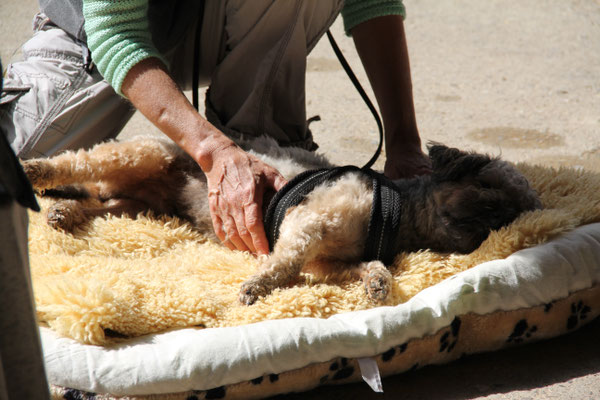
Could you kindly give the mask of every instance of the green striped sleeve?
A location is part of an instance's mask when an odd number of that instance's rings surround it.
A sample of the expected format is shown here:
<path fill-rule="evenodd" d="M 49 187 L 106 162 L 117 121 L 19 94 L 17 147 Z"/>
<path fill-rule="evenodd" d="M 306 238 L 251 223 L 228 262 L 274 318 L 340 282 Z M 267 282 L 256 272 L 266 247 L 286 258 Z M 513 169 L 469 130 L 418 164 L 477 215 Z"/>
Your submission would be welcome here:
<path fill-rule="evenodd" d="M 99 71 L 102 75 L 121 96 L 122 94 L 121 87 L 124 79 L 131 68 L 144 59 L 155 57 L 165 61 L 152 43 L 147 16 L 148 0 L 83 0 L 83 12 L 85 20 L 85 29 L 88 40 L 87 44 L 92 54 L 92 58 Z"/>
<path fill-rule="evenodd" d="M 345 30 L 347 35 L 349 35 L 352 28 L 361 23 L 377 17 L 389 15 L 400 15 L 404 18 L 406 16 L 405 12 L 405 8 L 401 0 L 346 0 L 342 12 L 342 16 Z"/>

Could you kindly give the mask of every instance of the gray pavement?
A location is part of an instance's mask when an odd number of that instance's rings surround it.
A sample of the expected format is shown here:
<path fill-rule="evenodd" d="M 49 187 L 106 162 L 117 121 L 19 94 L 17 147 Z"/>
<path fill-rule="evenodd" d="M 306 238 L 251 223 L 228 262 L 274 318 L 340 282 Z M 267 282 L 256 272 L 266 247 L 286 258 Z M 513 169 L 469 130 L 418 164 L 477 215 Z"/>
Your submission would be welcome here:
<path fill-rule="evenodd" d="M 406 29 L 410 53 L 417 118 L 423 142 L 431 140 L 462 148 L 499 155 L 508 160 L 600 171 L 600 0 L 486 0 L 404 0 L 408 13 Z M 365 384 L 321 388 L 309 393 L 284 398 L 408 399 L 600 399 L 600 319 L 579 331 L 556 339 L 498 352 L 472 356 L 447 365 L 430 367 L 384 380 L 385 395 L 374 395 Z M 307 88 L 308 116 L 320 115 L 322 120 L 311 125 L 321 151 L 336 163 L 367 161 L 378 143 L 375 122 L 341 69 L 326 41 L 321 41 L 308 59 Z M 19 57 L 18 48 L 31 35 L 31 18 L 38 8 L 34 0 L 0 0 L 0 57 L 4 64 Z M 333 27 L 334 35 L 363 83 L 367 81 L 352 45 L 352 39 L 343 35 L 339 19 Z M 161 134 L 137 113 L 120 137 L 144 133 Z"/>

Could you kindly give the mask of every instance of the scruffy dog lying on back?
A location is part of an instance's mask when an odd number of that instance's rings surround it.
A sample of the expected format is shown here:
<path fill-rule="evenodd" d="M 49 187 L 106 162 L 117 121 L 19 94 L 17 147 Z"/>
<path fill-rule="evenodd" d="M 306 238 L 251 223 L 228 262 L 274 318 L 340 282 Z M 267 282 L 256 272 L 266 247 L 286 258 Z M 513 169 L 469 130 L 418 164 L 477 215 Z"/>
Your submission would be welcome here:
<path fill-rule="evenodd" d="M 47 221 L 53 227 L 71 232 L 90 218 L 109 214 L 134 216 L 150 210 L 157 214 L 174 215 L 188 220 L 198 229 L 214 237 L 209 212 L 205 177 L 196 163 L 175 145 L 164 140 L 149 138 L 137 138 L 133 141 L 102 143 L 87 151 L 67 152 L 50 159 L 34 159 L 23 162 L 24 169 L 35 189 L 44 194 L 59 198 L 47 211 Z M 395 182 L 402 197 L 400 217 L 393 247 L 395 253 L 428 249 L 435 251 L 468 253 L 476 249 L 492 231 L 507 225 L 523 212 L 541 208 L 539 199 L 524 177 L 511 165 L 499 159 L 433 144 L 428 146 L 433 168 L 433 174 Z M 279 230 L 279 237 L 272 253 L 261 261 L 261 270 L 243 284 L 240 293 L 240 302 L 251 304 L 274 289 L 293 283 L 305 266 L 315 274 L 351 277 L 363 280 L 368 297 L 374 301 L 383 301 L 390 291 L 392 276 L 381 261 L 361 261 L 367 235 L 373 198 L 372 181 L 359 174 L 350 172 L 329 183 L 317 187 L 299 205 L 288 210 Z M 299 149 L 281 149 L 266 139 L 247 144 L 259 157 L 279 170 L 288 179 L 304 170 L 330 166 L 324 159 Z M 80 198 L 96 197 L 100 202 L 97 208 L 83 207 Z"/>

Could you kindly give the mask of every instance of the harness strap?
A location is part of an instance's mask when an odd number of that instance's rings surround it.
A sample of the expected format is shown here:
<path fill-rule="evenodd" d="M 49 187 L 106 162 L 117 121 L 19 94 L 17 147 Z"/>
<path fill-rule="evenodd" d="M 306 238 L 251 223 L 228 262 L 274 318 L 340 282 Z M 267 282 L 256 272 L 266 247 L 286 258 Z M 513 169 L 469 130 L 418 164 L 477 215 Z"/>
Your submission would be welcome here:
<path fill-rule="evenodd" d="M 335 40 L 330 30 L 327 30 L 327 36 L 331 46 L 338 60 L 361 97 L 371 112 L 377 124 L 379 133 L 379 144 L 371 159 L 362 167 L 369 170 L 377 160 L 381 152 L 384 139 L 384 130 L 382 122 L 378 112 L 360 83 L 340 49 Z"/>
<path fill-rule="evenodd" d="M 386 265 L 391 265 L 396 255 L 396 244 L 401 215 L 401 210 L 402 202 L 399 190 L 395 184 L 383 175 L 372 170 L 363 170 L 362 171 L 369 174 L 372 178 L 373 184 L 373 200 L 368 229 L 367 238 L 363 255 L 363 261 L 379 260 Z"/>
<path fill-rule="evenodd" d="M 296 206 L 317 186 L 327 181 L 331 181 L 346 172 L 355 171 L 360 171 L 360 168 L 353 166 L 345 166 L 328 169 L 319 169 L 306 171 L 298 175 L 288 182 L 284 187 L 279 190 L 271 200 L 264 218 L 265 231 L 269 242 L 270 251 L 272 251 L 279 236 L 279 230 L 284 217 L 288 208 Z"/>

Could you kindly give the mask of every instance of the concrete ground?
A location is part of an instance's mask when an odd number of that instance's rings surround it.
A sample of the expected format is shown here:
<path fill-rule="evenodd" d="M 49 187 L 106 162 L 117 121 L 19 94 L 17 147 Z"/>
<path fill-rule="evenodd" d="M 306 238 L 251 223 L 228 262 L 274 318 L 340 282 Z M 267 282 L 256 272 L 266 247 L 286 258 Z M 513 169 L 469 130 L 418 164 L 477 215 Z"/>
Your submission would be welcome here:
<path fill-rule="evenodd" d="M 525 0 L 405 0 L 408 16 L 405 23 L 410 53 L 417 118 L 423 142 L 431 140 L 462 148 L 499 155 L 508 160 L 600 171 L 600 0 Z M 503 351 L 473 356 L 447 365 L 431 367 L 385 379 L 383 395 L 373 394 L 365 384 L 321 388 L 301 395 L 279 396 L 288 399 L 320 398 L 335 399 L 400 398 L 411 399 L 600 399 L 600 319 L 579 331 L 556 339 Z M 308 116 L 320 115 L 322 119 L 311 126 L 321 151 L 334 162 L 362 164 L 368 160 L 377 145 L 377 130 L 371 115 L 349 82 L 326 41 L 321 41 L 308 59 L 307 88 Z M 19 57 L 15 51 L 30 35 L 31 18 L 37 7 L 35 0 L 1 0 L 0 5 L 0 57 L 4 64 Z M 334 35 L 362 82 L 368 86 L 350 38 L 343 36 L 339 19 L 333 27 Z M 142 133 L 161 134 L 137 114 L 122 132 L 122 137 Z"/>

